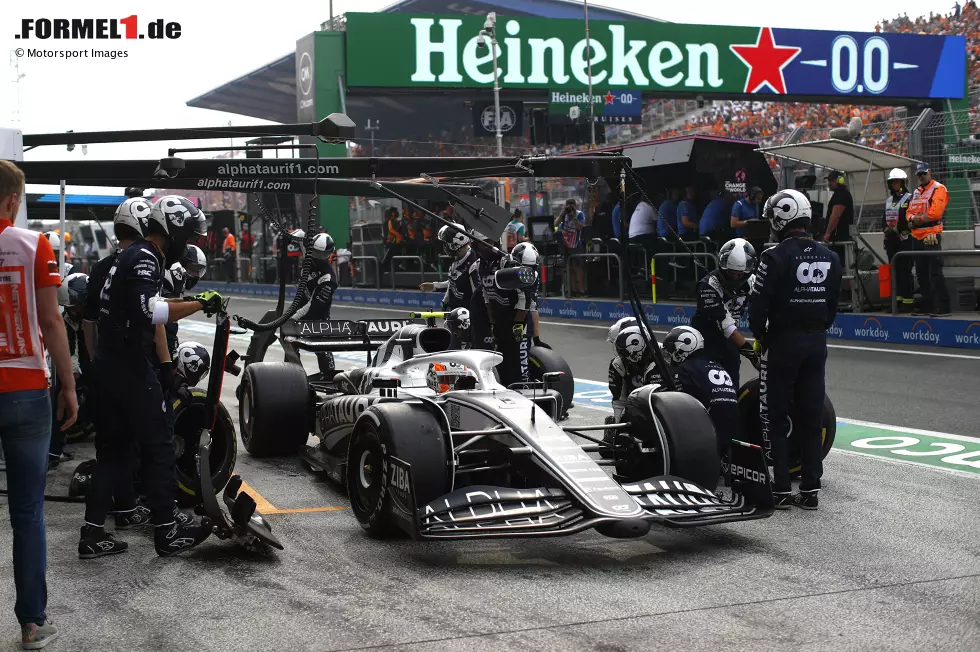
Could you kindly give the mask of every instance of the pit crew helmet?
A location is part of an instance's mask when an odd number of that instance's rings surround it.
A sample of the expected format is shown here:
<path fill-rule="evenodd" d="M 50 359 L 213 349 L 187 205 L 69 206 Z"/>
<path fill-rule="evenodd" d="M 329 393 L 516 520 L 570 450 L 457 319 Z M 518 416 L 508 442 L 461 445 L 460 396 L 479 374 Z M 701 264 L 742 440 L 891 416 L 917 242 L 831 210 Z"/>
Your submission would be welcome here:
<path fill-rule="evenodd" d="M 172 264 L 164 273 L 162 293 L 164 297 L 172 297 L 176 294 L 177 288 L 181 288 L 186 289 L 186 282 L 183 286 L 179 285 L 188 277 L 185 269 L 179 262 Z"/>
<path fill-rule="evenodd" d="M 475 375 L 467 366 L 453 362 L 438 363 L 440 362 L 433 362 L 429 364 L 426 376 L 427 386 L 439 395 L 453 389 L 460 378 L 465 377 L 475 377 Z"/>
<path fill-rule="evenodd" d="M 730 286 L 742 286 L 749 274 L 754 270 L 757 260 L 754 248 L 748 241 L 742 238 L 735 238 L 725 243 L 719 251 L 719 262 L 724 283 Z"/>
<path fill-rule="evenodd" d="M 188 240 L 198 236 L 203 236 L 207 234 L 206 220 L 204 213 L 187 198 L 176 195 L 166 195 L 153 203 L 147 224 L 143 231 L 144 237 L 154 232 L 161 233 L 167 237 L 168 243 L 166 258 L 168 265 L 176 262 L 183 256 Z"/>
<path fill-rule="evenodd" d="M 207 270 L 207 260 L 205 255 L 199 246 L 189 244 L 186 248 L 184 255 L 181 259 L 180 264 L 186 272 L 185 290 L 191 290 L 205 274 Z"/>
<path fill-rule="evenodd" d="M 537 267 L 540 263 L 540 256 L 538 251 L 531 243 L 523 242 L 516 245 L 512 250 L 510 255 L 519 262 L 522 266 Z"/>
<path fill-rule="evenodd" d="M 468 236 L 458 230 L 452 228 L 448 225 L 443 225 L 437 233 L 437 239 L 442 242 L 445 249 L 449 254 L 455 254 L 471 243 L 471 239 Z"/>
<path fill-rule="evenodd" d="M 181 375 L 191 386 L 195 386 L 208 372 L 210 368 L 210 356 L 206 348 L 197 342 L 189 341 L 180 344 L 178 348 L 175 363 L 175 371 Z"/>
<path fill-rule="evenodd" d="M 88 284 L 89 278 L 87 274 L 81 273 L 73 273 L 65 277 L 58 289 L 58 304 L 64 307 L 79 307 L 83 305 L 88 291 Z"/>
<path fill-rule="evenodd" d="M 459 307 L 447 313 L 445 319 L 447 327 L 461 343 L 465 343 L 469 342 L 471 325 L 470 320 L 470 312 L 467 308 Z"/>
<path fill-rule="evenodd" d="M 621 330 L 629 326 L 634 326 L 638 323 L 635 317 L 624 317 L 615 322 L 609 329 L 607 333 L 607 341 L 611 344 L 615 345 L 616 339 Z"/>
<path fill-rule="evenodd" d="M 142 197 L 132 197 L 121 203 L 116 209 L 113 221 L 115 225 L 122 225 L 134 230 L 138 236 L 142 236 L 149 219 L 152 209 L 150 202 L 146 199 Z"/>
<path fill-rule="evenodd" d="M 616 337 L 615 348 L 617 356 L 632 363 L 639 363 L 643 361 L 647 355 L 648 351 L 646 341 L 641 333 L 640 326 L 634 325 L 622 329 Z"/>
<path fill-rule="evenodd" d="M 806 195 L 794 189 L 787 189 L 777 193 L 769 198 L 766 202 L 763 213 L 765 218 L 769 221 L 772 229 L 776 234 L 781 234 L 791 226 L 805 226 L 809 226 L 812 216 L 812 211 L 810 202 Z"/>
<path fill-rule="evenodd" d="M 673 328 L 663 340 L 663 349 L 674 364 L 683 363 L 688 357 L 704 348 L 704 340 L 702 334 L 695 328 L 684 325 Z"/>
<path fill-rule="evenodd" d="M 318 260 L 329 260 L 335 249 L 335 244 L 333 239 L 329 234 L 321 233 L 315 236 L 309 252 L 313 259 Z"/>

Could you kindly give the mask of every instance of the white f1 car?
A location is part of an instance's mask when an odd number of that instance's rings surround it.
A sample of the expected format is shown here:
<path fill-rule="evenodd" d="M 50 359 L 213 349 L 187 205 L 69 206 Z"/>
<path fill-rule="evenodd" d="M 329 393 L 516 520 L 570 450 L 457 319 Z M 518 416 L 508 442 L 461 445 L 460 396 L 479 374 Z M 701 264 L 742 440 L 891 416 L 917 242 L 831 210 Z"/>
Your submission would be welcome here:
<path fill-rule="evenodd" d="M 686 394 L 639 388 L 630 397 L 621 423 L 567 428 L 555 422 L 560 412 L 559 373 L 548 373 L 532 388 L 518 391 L 501 386 L 493 374 L 501 355 L 483 350 L 450 350 L 450 331 L 414 322 L 293 322 L 281 336 L 303 350 L 374 350 L 369 366 L 338 373 L 333 379 L 309 378 L 301 365 L 287 362 L 248 364 L 242 383 L 241 426 L 243 443 L 252 455 L 297 455 L 347 488 L 355 517 L 370 534 L 379 536 L 400 530 L 417 539 L 450 539 L 501 536 L 556 536 L 593 528 L 611 537 L 633 537 L 647 534 L 652 523 L 683 527 L 768 517 L 774 509 L 763 451 L 757 446 L 736 441 L 731 449 L 726 500 L 715 494 L 720 465 L 713 425 L 703 406 Z M 608 428 L 618 432 L 611 445 L 593 436 Z M 393 334 L 383 340 L 372 334 L 386 331 Z M 600 453 L 609 459 L 596 459 L 589 453 Z"/>

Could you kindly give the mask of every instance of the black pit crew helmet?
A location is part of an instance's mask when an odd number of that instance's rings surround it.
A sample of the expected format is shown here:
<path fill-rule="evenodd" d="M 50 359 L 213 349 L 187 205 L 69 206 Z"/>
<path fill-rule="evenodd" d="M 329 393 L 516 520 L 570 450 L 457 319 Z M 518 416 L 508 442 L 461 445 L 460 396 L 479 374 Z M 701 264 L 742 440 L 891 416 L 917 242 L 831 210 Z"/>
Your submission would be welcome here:
<path fill-rule="evenodd" d="M 208 372 L 210 368 L 210 356 L 206 348 L 198 342 L 188 341 L 180 344 L 178 348 L 175 363 L 175 371 L 183 377 L 191 386 L 195 386 Z"/>
<path fill-rule="evenodd" d="M 668 333 L 663 342 L 662 348 L 666 352 L 672 363 L 681 364 L 689 357 L 704 349 L 704 340 L 702 334 L 695 328 L 685 325 L 674 328 Z"/>
<path fill-rule="evenodd" d="M 154 233 L 166 236 L 167 240 L 166 259 L 168 266 L 179 261 L 184 254 L 188 241 L 207 234 L 206 219 L 204 213 L 187 198 L 176 195 L 167 195 L 157 200 L 152 206 L 147 224 L 144 230 L 144 237 Z"/>
<path fill-rule="evenodd" d="M 769 221 L 773 232 L 781 236 L 788 228 L 801 226 L 808 227 L 812 217 L 812 209 L 809 199 L 805 194 L 794 189 L 787 189 L 777 193 L 769 198 L 766 203 L 763 212 L 764 218 Z"/>

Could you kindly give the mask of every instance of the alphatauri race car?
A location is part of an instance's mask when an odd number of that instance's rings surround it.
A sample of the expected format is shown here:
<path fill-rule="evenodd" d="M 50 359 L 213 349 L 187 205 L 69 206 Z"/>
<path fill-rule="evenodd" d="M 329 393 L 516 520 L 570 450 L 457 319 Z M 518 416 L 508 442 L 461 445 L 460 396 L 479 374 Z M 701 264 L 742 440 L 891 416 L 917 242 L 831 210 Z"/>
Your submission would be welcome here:
<path fill-rule="evenodd" d="M 621 423 L 574 427 L 558 425 L 561 396 L 554 388 L 560 373 L 545 373 L 542 380 L 522 390 L 504 388 L 493 373 L 502 356 L 487 350 L 451 350 L 451 332 L 419 323 L 333 321 L 291 323 L 281 329 L 283 339 L 310 351 L 373 350 L 368 366 L 338 373 L 330 379 L 308 377 L 301 364 L 257 362 L 245 366 L 240 407 L 243 445 L 254 455 L 299 455 L 308 465 L 347 487 L 354 515 L 368 533 L 379 537 L 400 530 L 417 539 L 451 539 L 498 536 L 556 536 L 594 529 L 613 538 L 643 536 L 654 523 L 676 528 L 769 517 L 774 507 L 762 448 L 741 442 L 733 444 L 727 467 L 728 492 L 716 493 L 720 464 L 713 425 L 704 408 L 692 396 L 642 387 L 631 395 Z M 618 433 L 610 445 L 591 435 L 606 428 Z M 393 333 L 381 342 L 370 333 Z M 609 459 L 595 459 L 588 453 L 605 453 Z"/>

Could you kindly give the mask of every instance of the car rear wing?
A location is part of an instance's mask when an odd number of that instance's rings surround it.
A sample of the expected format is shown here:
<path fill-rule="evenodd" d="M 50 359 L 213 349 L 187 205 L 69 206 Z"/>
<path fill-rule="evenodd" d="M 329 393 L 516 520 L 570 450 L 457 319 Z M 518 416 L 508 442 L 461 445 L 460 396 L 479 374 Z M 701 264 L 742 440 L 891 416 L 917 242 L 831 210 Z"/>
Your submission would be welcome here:
<path fill-rule="evenodd" d="M 387 341 L 393 335 L 398 333 L 404 326 L 421 323 L 420 320 L 404 319 L 396 320 L 289 320 L 280 327 L 281 338 L 300 350 L 332 352 L 339 351 L 374 351 Z"/>

